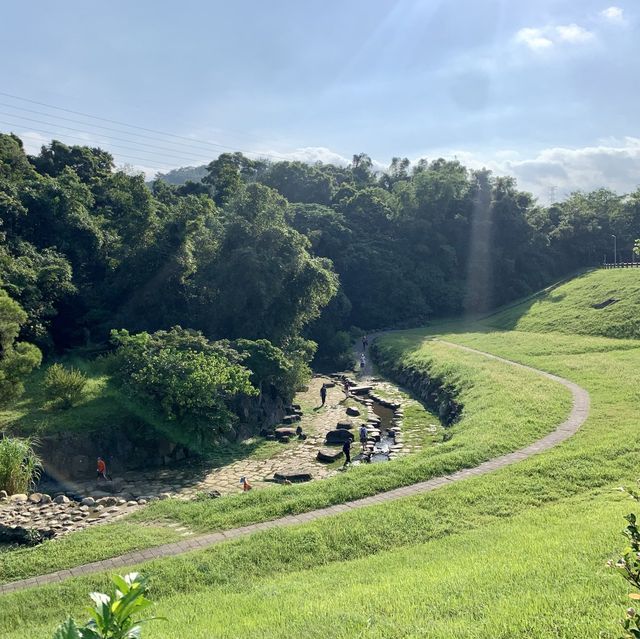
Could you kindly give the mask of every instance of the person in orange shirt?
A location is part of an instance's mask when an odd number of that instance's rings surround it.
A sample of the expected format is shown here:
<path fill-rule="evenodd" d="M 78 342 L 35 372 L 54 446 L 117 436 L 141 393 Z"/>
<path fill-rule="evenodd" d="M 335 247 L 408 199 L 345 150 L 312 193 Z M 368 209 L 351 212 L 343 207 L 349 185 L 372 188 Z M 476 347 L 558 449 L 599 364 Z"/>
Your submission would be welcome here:
<path fill-rule="evenodd" d="M 101 477 L 108 481 L 112 481 L 110 476 L 107 475 L 106 468 L 106 464 L 104 460 L 100 457 L 98 457 L 97 462 L 97 477 L 99 478 Z"/>

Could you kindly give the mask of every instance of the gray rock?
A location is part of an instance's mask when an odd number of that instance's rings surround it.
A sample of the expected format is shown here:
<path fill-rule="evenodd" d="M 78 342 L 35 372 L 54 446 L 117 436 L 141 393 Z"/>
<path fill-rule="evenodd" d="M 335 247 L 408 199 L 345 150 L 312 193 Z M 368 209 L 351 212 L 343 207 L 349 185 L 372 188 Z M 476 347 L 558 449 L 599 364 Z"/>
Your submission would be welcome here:
<path fill-rule="evenodd" d="M 302 482 L 312 481 L 312 476 L 309 472 L 298 469 L 290 469 L 288 470 L 282 470 L 274 473 L 274 479 L 277 481 Z"/>
<path fill-rule="evenodd" d="M 54 502 L 57 504 L 65 504 L 70 503 L 70 502 L 69 498 L 65 495 L 59 495 L 55 497 Z"/>
<path fill-rule="evenodd" d="M 345 429 L 336 429 L 328 432 L 326 436 L 326 444 L 344 444 L 348 440 L 353 440 L 354 438 L 353 434 L 349 431 Z"/>
<path fill-rule="evenodd" d="M 26 502 L 27 500 L 27 495 L 22 493 L 18 493 L 10 496 L 9 499 L 12 502 Z"/>
<path fill-rule="evenodd" d="M 360 414 L 361 414 L 359 409 L 355 407 L 349 406 L 346 410 L 347 415 L 354 417 L 360 416 Z"/>
<path fill-rule="evenodd" d="M 336 428 L 339 430 L 349 430 L 353 429 L 353 424 L 354 423 L 349 420 L 346 420 L 338 422 Z"/>
<path fill-rule="evenodd" d="M 0 500 L 4 500 L 8 499 L 8 495 L 7 491 L 4 490 L 0 490 Z"/>
<path fill-rule="evenodd" d="M 94 506 L 96 502 L 94 498 L 92 497 L 86 497 L 81 501 L 81 505 L 87 507 Z"/>
<path fill-rule="evenodd" d="M 275 434 L 278 439 L 280 439 L 283 437 L 292 437 L 296 435 L 296 429 L 291 427 L 280 427 L 275 429 Z"/>
<path fill-rule="evenodd" d="M 169 499 L 171 497 L 170 493 L 168 493 L 164 492 L 166 493 L 161 493 L 158 495 L 158 499 L 161 500 Z"/>
<path fill-rule="evenodd" d="M 41 497 L 40 504 L 43 505 L 50 504 L 52 501 L 52 499 L 50 495 L 46 494 L 42 494 Z"/>
<path fill-rule="evenodd" d="M 341 449 L 323 448 L 318 451 L 317 456 L 318 461 L 326 463 L 330 463 L 335 461 L 344 455 Z"/>

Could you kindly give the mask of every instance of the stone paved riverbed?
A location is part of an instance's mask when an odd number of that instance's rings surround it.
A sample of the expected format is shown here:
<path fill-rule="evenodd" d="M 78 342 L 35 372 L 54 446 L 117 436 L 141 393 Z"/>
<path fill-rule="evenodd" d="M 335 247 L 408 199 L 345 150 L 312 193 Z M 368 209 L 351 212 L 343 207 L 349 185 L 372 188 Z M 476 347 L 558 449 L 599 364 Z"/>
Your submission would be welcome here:
<path fill-rule="evenodd" d="M 113 520 L 144 506 L 148 501 L 172 497 L 187 500 L 203 493 L 224 495 L 243 491 L 240 478 L 245 476 L 255 490 L 274 484 L 275 478 L 294 477 L 316 480 L 329 477 L 341 471 L 343 459 L 340 446 L 326 447 L 325 440 L 327 433 L 336 429 L 338 423 L 351 421 L 355 439 L 360 424 L 377 419 L 368 396 L 348 396 L 341 379 L 318 376 L 312 379 L 307 389 L 296 396 L 296 403 L 304 408 L 299 423 L 307 439 L 294 438 L 287 444 L 274 444 L 275 452 L 263 460 L 250 456 L 216 468 L 207 467 L 204 463 L 192 464 L 184 463 L 177 467 L 144 472 L 127 472 L 109 482 L 96 483 L 94 479 L 65 484 L 66 494 L 76 494 L 77 500 L 55 502 L 48 494 L 40 502 L 34 497 L 0 499 L 0 525 L 51 528 L 58 535 L 82 529 L 90 525 Z M 352 384 L 361 384 L 364 379 L 374 393 L 379 386 L 382 401 L 390 397 L 396 406 L 401 424 L 402 403 L 408 400 L 391 384 L 382 380 L 372 380 L 363 372 Z M 396 442 L 390 455 L 391 459 L 415 449 L 403 446 L 402 433 L 398 432 Z M 337 454 L 337 460 L 329 463 L 318 460 L 318 452 L 329 448 Z M 323 384 L 329 384 L 325 407 L 320 407 L 320 389 Z M 360 447 L 356 441 L 353 447 L 352 458 L 358 463 Z M 80 499 L 89 497 L 89 502 L 82 504 Z"/>

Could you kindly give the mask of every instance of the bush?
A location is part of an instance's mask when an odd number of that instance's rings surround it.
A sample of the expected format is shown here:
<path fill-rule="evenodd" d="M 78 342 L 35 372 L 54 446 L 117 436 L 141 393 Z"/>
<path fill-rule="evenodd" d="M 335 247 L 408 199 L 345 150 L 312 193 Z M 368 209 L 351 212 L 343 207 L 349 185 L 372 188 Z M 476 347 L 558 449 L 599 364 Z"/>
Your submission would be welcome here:
<path fill-rule="evenodd" d="M 0 442 L 0 490 L 5 490 L 9 495 L 26 492 L 39 476 L 41 468 L 40 460 L 33 450 L 31 440 L 15 438 L 5 436 Z"/>
<path fill-rule="evenodd" d="M 64 408 L 68 408 L 72 406 L 82 398 L 87 382 L 86 376 L 80 371 L 72 367 L 67 369 L 60 364 L 53 364 L 47 371 L 44 382 L 45 394 L 52 404 Z"/>

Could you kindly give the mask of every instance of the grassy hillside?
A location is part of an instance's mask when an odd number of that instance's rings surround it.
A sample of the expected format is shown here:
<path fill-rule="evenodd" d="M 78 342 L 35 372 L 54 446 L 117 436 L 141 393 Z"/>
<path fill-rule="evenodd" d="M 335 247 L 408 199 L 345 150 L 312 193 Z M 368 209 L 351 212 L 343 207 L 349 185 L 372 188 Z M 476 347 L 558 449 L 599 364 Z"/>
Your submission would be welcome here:
<path fill-rule="evenodd" d="M 640 338 L 640 269 L 601 270 L 589 272 L 532 299 L 511 307 L 485 319 L 482 323 L 493 328 L 534 332 L 559 332 L 573 334 L 598 335 L 615 338 Z M 603 308 L 593 307 L 611 299 L 619 300 Z"/>
<path fill-rule="evenodd" d="M 568 292 L 554 303 L 542 297 L 538 302 L 552 306 L 553 323 L 543 327 L 532 304 L 520 306 L 518 330 L 493 330 L 488 324 L 439 326 L 439 338 L 487 351 L 569 378 L 589 390 L 592 404 L 588 420 L 577 434 L 556 448 L 494 473 L 444 487 L 434 492 L 282 530 L 273 530 L 185 556 L 144 564 L 141 569 L 151 576 L 157 613 L 169 618 L 144 629 L 149 639 L 224 637 L 452 637 L 573 639 L 577 637 L 619 637 L 617 620 L 625 615 L 627 585 L 604 565 L 624 545 L 622 516 L 636 506 L 617 491 L 619 485 L 632 483 L 640 474 L 640 437 L 638 433 L 640 341 L 587 335 L 590 322 L 575 315 L 576 297 Z M 470 434 L 459 454 L 491 434 L 512 439 L 512 431 L 532 434 L 541 416 L 559 418 L 555 402 L 538 405 L 538 393 L 530 393 L 532 377 L 513 368 L 516 380 L 508 379 L 488 360 L 458 351 L 442 342 L 430 341 L 434 328 L 387 335 L 381 344 L 387 357 L 444 373 L 465 393 L 465 413 L 459 425 L 461 438 L 468 418 Z M 269 510 L 295 512 L 326 494 L 347 498 L 358 482 L 358 474 L 349 472 L 336 480 L 249 495 L 249 500 L 218 500 L 207 507 L 161 503 L 156 514 L 211 527 L 264 516 Z M 27 639 L 47 636 L 69 609 L 81 616 L 89 590 L 105 585 L 104 574 L 1 597 L 0 637 Z M 489 319 L 507 323 L 511 309 Z M 584 283 L 583 277 L 566 285 L 570 292 Z M 607 271 L 602 274 L 628 278 L 628 272 Z M 564 330 L 571 315 L 575 322 L 572 331 Z M 10 569 L 20 573 L 26 569 L 14 563 Z M 362 480 L 374 480 L 373 468 Z M 632 287 L 627 283 L 618 288 L 624 293 Z M 599 272 L 584 278 L 603 278 Z M 628 308 L 629 317 L 640 305 Z"/>

